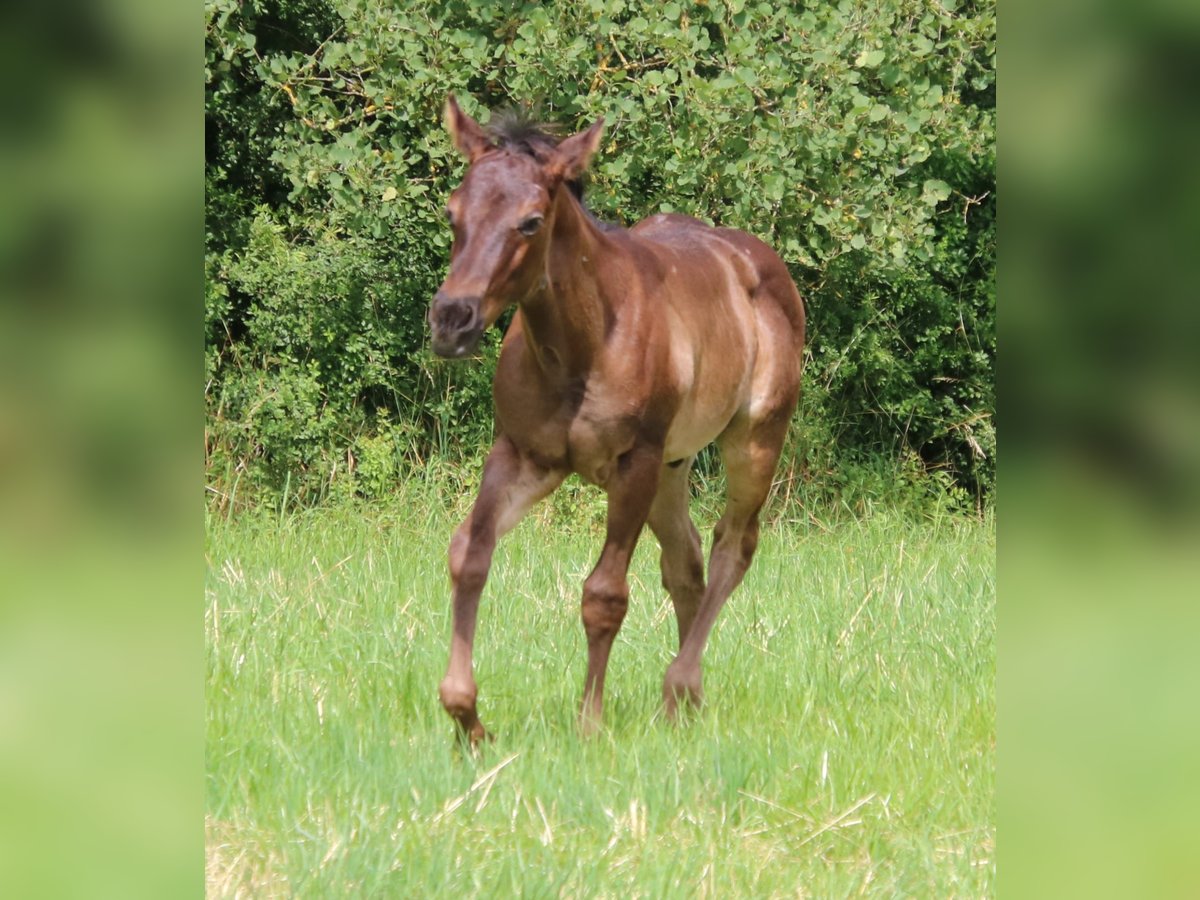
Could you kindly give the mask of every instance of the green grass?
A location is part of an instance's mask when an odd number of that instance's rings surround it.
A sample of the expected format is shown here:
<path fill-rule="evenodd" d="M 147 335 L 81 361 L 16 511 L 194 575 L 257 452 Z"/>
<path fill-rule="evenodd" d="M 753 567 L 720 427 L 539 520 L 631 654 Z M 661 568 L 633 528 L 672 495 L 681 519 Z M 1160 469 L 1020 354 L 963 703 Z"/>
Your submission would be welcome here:
<path fill-rule="evenodd" d="M 994 522 L 950 517 L 924 521 L 882 514 L 825 525 L 813 520 L 766 526 L 755 564 L 719 620 L 705 657 L 706 707 L 684 727 L 671 727 L 659 714 L 661 678 L 675 645 L 675 624 L 657 572 L 657 546 L 646 534 L 631 567 L 631 609 L 612 653 L 603 733 L 584 740 L 574 727 L 586 656 L 578 609 L 580 589 L 602 543 L 594 507 L 573 516 L 551 505 L 502 542 L 482 606 L 476 655 L 481 717 L 498 738 L 476 757 L 459 752 L 436 695 L 450 635 L 444 549 L 456 517 L 431 501 L 410 502 L 209 520 L 207 544 L 207 882 L 210 896 L 265 896 L 508 897 L 877 896 L 976 897 L 994 893 L 995 677 Z"/>

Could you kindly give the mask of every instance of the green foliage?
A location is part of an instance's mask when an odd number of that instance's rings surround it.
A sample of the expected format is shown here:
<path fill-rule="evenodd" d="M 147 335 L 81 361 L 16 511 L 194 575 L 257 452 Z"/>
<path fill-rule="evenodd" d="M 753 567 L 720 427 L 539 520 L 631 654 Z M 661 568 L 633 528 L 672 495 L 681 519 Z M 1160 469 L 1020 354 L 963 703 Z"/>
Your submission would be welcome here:
<path fill-rule="evenodd" d="M 209 352 L 210 481 L 236 469 L 261 486 L 301 485 L 308 495 L 354 473 L 355 447 L 380 438 L 395 448 L 393 469 L 375 469 L 349 489 L 370 493 L 386 490 L 384 471 L 402 473 L 438 454 L 476 455 L 490 437 L 490 365 L 448 371 L 424 351 L 424 310 L 444 271 L 450 239 L 440 210 L 464 168 L 440 126 L 445 94 L 455 91 L 467 111 L 486 121 L 488 108 L 527 101 L 571 129 L 604 115 L 609 126 L 587 190 L 596 214 L 628 224 L 659 210 L 675 210 L 756 233 L 777 248 L 791 267 L 810 310 L 810 352 L 803 426 L 818 442 L 798 444 L 793 469 L 808 478 L 885 458 L 941 472 L 980 503 L 994 481 L 994 5 L 895 1 L 866 5 L 847 2 L 803 8 L 736 1 L 696 4 L 606 0 L 523 5 L 447 2 L 395 7 L 359 1 L 262 4 L 207 0 L 207 50 L 209 186 L 207 347 Z"/>
<path fill-rule="evenodd" d="M 807 379 L 809 418 L 830 430 L 824 434 L 829 464 L 845 469 L 879 457 L 918 461 L 923 472 L 938 471 L 970 495 L 970 505 L 979 506 L 995 480 L 994 373 L 995 354 L 994 201 L 989 196 L 977 227 L 958 215 L 941 219 L 928 263 L 921 270 L 883 276 L 853 253 L 826 269 L 828 288 L 835 302 L 823 305 L 816 316 L 823 339 L 814 341 Z"/>
<path fill-rule="evenodd" d="M 481 411 L 490 405 L 490 385 L 480 371 L 435 362 L 424 348 L 423 303 L 413 289 L 412 273 L 377 242 L 355 236 L 294 244 L 265 209 L 252 220 L 246 245 L 220 273 L 229 290 L 258 299 L 241 322 L 241 339 L 208 349 L 211 468 L 249 467 L 252 475 L 277 488 L 287 484 L 297 500 L 325 490 L 339 477 L 371 496 L 386 492 L 385 475 L 421 464 L 428 453 L 460 446 L 483 448 L 490 436 L 490 426 Z M 381 459 L 385 446 L 392 449 L 392 459 Z M 218 296 L 211 305 L 220 310 L 224 298 Z"/>

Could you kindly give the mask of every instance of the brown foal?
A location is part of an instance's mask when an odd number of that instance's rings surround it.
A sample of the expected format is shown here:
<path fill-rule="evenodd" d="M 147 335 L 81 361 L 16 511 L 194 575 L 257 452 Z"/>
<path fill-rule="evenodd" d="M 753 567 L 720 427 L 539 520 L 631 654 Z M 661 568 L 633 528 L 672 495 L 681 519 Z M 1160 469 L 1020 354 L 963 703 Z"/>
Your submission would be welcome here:
<path fill-rule="evenodd" d="M 446 207 L 454 236 L 448 275 L 433 300 L 429 315 L 434 352 L 453 359 L 473 353 L 483 331 L 514 303 L 518 308 L 504 338 L 494 383 L 497 439 L 485 463 L 479 497 L 450 543 L 449 562 L 453 588 L 453 630 L 448 671 L 439 688 L 442 703 L 472 744 L 486 735 L 477 713 L 472 654 L 478 607 L 497 540 L 573 472 L 607 491 L 607 537 L 599 561 L 583 585 L 582 618 L 589 648 L 580 720 L 585 732 L 599 726 L 608 656 L 627 609 L 627 568 L 644 523 L 661 544 L 661 573 L 678 619 L 679 651 L 664 674 L 663 701 L 672 719 L 680 702 L 700 703 L 701 656 L 719 610 L 746 573 L 757 544 L 759 511 L 769 491 L 799 389 L 805 322 L 802 301 L 783 261 L 765 243 L 742 231 L 713 227 L 683 215 L 654 215 L 630 229 L 601 224 L 581 206 L 579 180 L 600 143 L 603 120 L 561 142 L 526 124 L 484 130 L 450 98 L 445 107 L 446 126 L 470 167 Z M 706 584 L 700 540 L 688 510 L 688 472 L 699 449 L 716 440 L 727 472 L 728 504 L 715 529 Z"/>

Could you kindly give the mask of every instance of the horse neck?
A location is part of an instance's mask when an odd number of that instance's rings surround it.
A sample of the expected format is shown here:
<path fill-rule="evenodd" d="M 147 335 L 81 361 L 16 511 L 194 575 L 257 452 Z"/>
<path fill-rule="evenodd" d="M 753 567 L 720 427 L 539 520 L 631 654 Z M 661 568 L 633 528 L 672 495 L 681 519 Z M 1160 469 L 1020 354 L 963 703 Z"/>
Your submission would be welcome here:
<path fill-rule="evenodd" d="M 611 315 L 598 275 L 598 255 L 604 252 L 602 234 L 576 198 L 564 187 L 557 192 L 542 283 L 521 304 L 527 337 L 540 368 L 547 373 L 576 374 L 587 369 L 603 344 Z"/>

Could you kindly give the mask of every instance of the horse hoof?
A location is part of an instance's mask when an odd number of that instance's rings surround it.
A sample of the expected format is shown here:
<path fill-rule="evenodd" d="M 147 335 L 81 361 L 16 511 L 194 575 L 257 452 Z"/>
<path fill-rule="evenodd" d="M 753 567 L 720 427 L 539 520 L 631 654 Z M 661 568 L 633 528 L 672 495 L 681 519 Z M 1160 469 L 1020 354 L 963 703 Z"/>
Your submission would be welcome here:
<path fill-rule="evenodd" d="M 664 681 L 663 694 L 664 710 L 669 721 L 678 721 L 680 706 L 696 710 L 700 708 L 703 698 L 699 671 L 690 672 L 675 670 L 674 663 L 667 671 Z"/>
<path fill-rule="evenodd" d="M 478 755 L 484 744 L 495 742 L 495 735 L 489 732 L 477 720 L 471 728 L 465 728 L 457 720 L 454 732 L 454 742 L 461 752 Z"/>
<path fill-rule="evenodd" d="M 603 723 L 600 717 L 588 714 L 580 714 L 578 721 L 578 728 L 580 735 L 584 738 L 592 738 L 599 734 L 603 728 Z"/>
<path fill-rule="evenodd" d="M 482 744 L 487 743 L 491 743 L 495 741 L 495 735 L 487 731 L 477 719 L 475 725 L 469 733 L 468 738 L 472 747 L 477 748 Z"/>

